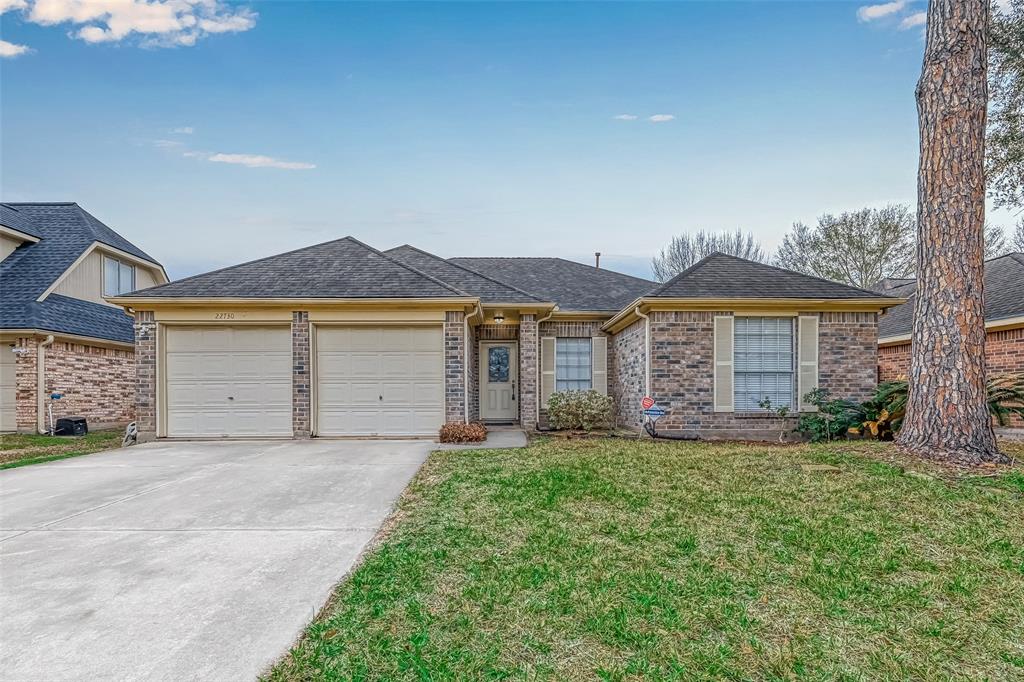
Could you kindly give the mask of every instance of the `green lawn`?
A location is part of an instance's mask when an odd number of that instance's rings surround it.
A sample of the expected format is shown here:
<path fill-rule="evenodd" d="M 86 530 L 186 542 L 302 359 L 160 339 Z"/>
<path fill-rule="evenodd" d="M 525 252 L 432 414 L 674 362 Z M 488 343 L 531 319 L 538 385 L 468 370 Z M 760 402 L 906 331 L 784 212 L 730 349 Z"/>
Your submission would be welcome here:
<path fill-rule="evenodd" d="M 28 434 L 8 434 L 0 435 L 0 470 L 87 454 L 121 446 L 123 431 L 119 430 L 94 431 L 83 437 L 59 437 Z"/>
<path fill-rule="evenodd" d="M 779 447 L 742 444 L 651 443 L 628 440 L 547 441 L 520 450 L 435 452 L 406 493 L 386 537 L 341 586 L 301 643 L 267 675 L 270 680 L 629 679 L 915 679 L 1024 679 L 1024 471 L 952 481 L 906 472 L 884 460 L 894 452 L 884 444 Z M 831 464 L 838 472 L 804 471 L 803 463 Z"/>

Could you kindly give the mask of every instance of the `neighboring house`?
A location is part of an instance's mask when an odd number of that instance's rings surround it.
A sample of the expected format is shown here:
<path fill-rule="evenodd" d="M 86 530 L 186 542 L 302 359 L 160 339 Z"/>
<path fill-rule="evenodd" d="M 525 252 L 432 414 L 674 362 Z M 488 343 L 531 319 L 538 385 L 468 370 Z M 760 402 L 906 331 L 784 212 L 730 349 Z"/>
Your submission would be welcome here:
<path fill-rule="evenodd" d="M 54 406 L 55 416 L 85 416 L 92 427 L 121 425 L 133 419 L 135 408 L 135 370 L 133 321 L 121 307 L 108 303 L 104 298 L 169 281 L 160 264 L 74 203 L 0 203 L 0 412 L 0 431 L 38 431 L 47 427 L 44 421 L 51 392 L 64 395 Z"/>
<path fill-rule="evenodd" d="M 1012 373 L 1024 373 L 1024 253 L 1012 253 L 986 261 L 984 273 L 985 323 L 987 333 L 985 350 L 987 370 L 990 376 Z M 879 356 L 878 375 L 881 382 L 907 377 L 910 366 L 911 336 L 914 312 L 916 284 L 914 279 L 886 279 L 875 285 L 875 290 L 881 293 L 906 298 L 907 302 L 890 310 L 879 320 Z"/>
<path fill-rule="evenodd" d="M 640 423 L 640 401 L 648 393 L 669 410 L 661 428 L 711 437 L 765 436 L 777 427 L 756 404 L 764 397 L 805 410 L 798 396 L 819 385 L 845 397 L 865 398 L 875 387 L 878 313 L 902 300 L 715 253 L 664 285 L 557 258 L 441 258 L 406 245 L 383 253 L 352 238 L 345 238 L 112 298 L 135 314 L 139 437 L 257 437 L 434 436 L 443 423 L 481 419 L 494 423 L 517 423 L 530 430 L 543 422 L 545 401 L 555 391 L 590 388 L 616 397 L 618 423 L 635 429 Z"/>

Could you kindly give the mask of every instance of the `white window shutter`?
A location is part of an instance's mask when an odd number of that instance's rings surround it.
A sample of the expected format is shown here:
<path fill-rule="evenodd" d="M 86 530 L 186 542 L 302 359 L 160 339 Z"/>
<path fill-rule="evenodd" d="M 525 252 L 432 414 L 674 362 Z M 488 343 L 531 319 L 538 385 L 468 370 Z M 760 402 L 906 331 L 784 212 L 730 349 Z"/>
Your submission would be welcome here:
<path fill-rule="evenodd" d="M 713 345 L 714 379 L 714 412 L 734 412 L 734 368 L 733 353 L 734 341 L 732 316 L 715 316 L 714 321 L 714 341 Z"/>
<path fill-rule="evenodd" d="M 800 411 L 816 411 L 817 407 L 806 402 L 804 398 L 805 394 L 818 388 L 819 374 L 819 317 L 815 316 L 800 316 L 798 320 L 798 346 L 797 350 L 798 364 L 798 398 Z"/>
<path fill-rule="evenodd" d="M 556 340 L 554 337 L 541 337 L 540 350 L 541 383 L 540 387 L 541 409 L 546 409 L 548 400 L 555 390 L 555 374 Z"/>
<path fill-rule="evenodd" d="M 591 355 L 592 365 L 592 389 L 602 394 L 607 394 L 607 337 L 599 336 L 601 337 L 592 337 L 592 351 Z"/>

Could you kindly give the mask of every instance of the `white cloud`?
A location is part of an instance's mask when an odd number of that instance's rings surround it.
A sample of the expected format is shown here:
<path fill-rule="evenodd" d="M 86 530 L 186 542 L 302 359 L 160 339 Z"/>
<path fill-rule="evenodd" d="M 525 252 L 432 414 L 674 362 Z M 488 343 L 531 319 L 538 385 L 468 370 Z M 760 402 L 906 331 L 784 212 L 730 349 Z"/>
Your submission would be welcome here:
<path fill-rule="evenodd" d="M 882 4 L 861 6 L 857 11 L 857 17 L 859 21 L 866 22 L 876 20 L 902 11 L 906 6 L 906 0 L 894 0 L 894 1 Z"/>
<path fill-rule="evenodd" d="M 33 51 L 28 46 L 12 43 L 4 40 L 0 40 L 0 58 L 13 58 Z"/>
<path fill-rule="evenodd" d="M 671 114 L 657 114 L 649 117 L 649 121 L 656 123 L 665 122 L 671 121 L 675 119 L 675 116 Z"/>
<path fill-rule="evenodd" d="M 206 160 L 213 162 L 241 165 L 251 168 L 274 168 L 292 170 L 316 169 L 315 163 L 285 161 L 264 155 L 212 153 L 206 156 Z"/>
<path fill-rule="evenodd" d="M 26 0 L 0 0 L 0 14 L 17 9 L 24 9 L 27 5 Z"/>
<path fill-rule="evenodd" d="M 247 31 L 255 26 L 257 14 L 247 7 L 230 4 L 222 0 L 27 0 L 0 0 L 0 8 L 23 10 L 28 21 L 45 26 L 69 23 L 78 28 L 68 34 L 89 43 L 119 42 L 128 38 L 138 36 L 140 45 L 147 47 L 193 46 L 198 39 L 214 34 Z"/>
<path fill-rule="evenodd" d="M 905 16 L 899 24 L 899 30 L 908 30 L 916 27 L 925 25 L 927 21 L 927 13 L 923 11 Z"/>
<path fill-rule="evenodd" d="M 615 120 L 629 121 L 633 121 L 638 119 L 638 115 L 628 114 L 620 114 L 612 117 Z"/>
<path fill-rule="evenodd" d="M 170 133 L 175 134 L 181 134 L 190 135 L 194 133 L 194 127 L 190 126 L 184 126 L 180 127 L 171 128 Z"/>

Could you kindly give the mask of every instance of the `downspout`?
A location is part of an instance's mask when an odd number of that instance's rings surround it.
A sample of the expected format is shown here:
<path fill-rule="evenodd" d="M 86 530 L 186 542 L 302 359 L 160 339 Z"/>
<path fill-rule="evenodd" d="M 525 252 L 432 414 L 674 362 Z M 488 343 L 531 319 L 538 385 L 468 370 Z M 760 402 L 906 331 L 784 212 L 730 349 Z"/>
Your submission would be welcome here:
<path fill-rule="evenodd" d="M 470 348 L 469 319 L 478 315 L 482 316 L 482 305 L 478 302 L 474 311 L 469 315 L 464 318 L 464 338 L 466 341 L 464 371 L 464 423 L 469 423 L 470 399 L 470 390 L 469 379 L 470 371 L 469 362 L 471 357 Z"/>
<path fill-rule="evenodd" d="M 541 366 L 542 362 L 541 354 L 540 333 L 540 324 L 552 318 L 557 309 L 557 305 L 544 317 L 537 320 L 535 345 L 536 349 L 536 364 L 535 395 L 535 416 L 536 422 L 535 426 L 539 426 L 540 408 L 540 398 L 542 382 Z"/>
<path fill-rule="evenodd" d="M 37 345 L 36 363 L 37 375 L 36 395 L 37 399 L 37 432 L 41 434 L 46 434 L 45 417 L 45 402 L 44 398 L 45 388 L 45 349 L 53 344 L 54 340 L 54 335 L 48 335 L 46 339 Z"/>
<path fill-rule="evenodd" d="M 634 311 L 637 316 L 645 320 L 645 396 L 649 396 L 651 392 L 651 361 L 650 357 L 651 347 L 651 333 L 650 320 L 649 316 L 641 312 L 639 304 Z"/>

